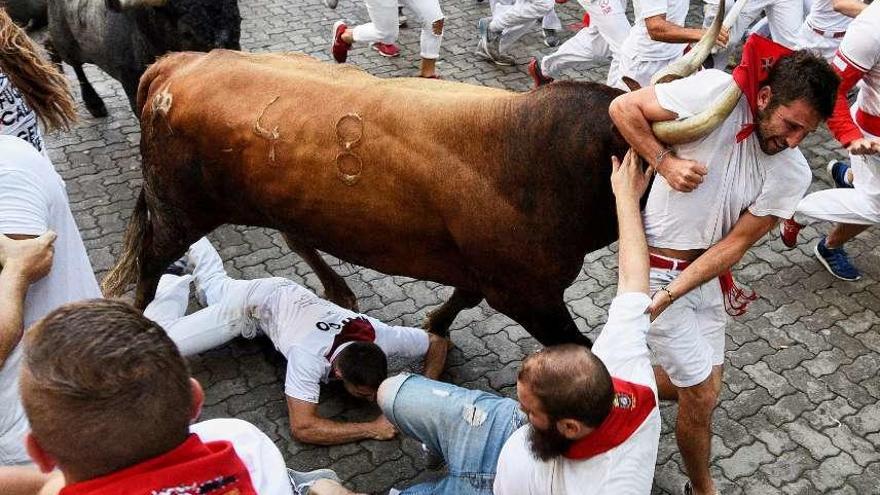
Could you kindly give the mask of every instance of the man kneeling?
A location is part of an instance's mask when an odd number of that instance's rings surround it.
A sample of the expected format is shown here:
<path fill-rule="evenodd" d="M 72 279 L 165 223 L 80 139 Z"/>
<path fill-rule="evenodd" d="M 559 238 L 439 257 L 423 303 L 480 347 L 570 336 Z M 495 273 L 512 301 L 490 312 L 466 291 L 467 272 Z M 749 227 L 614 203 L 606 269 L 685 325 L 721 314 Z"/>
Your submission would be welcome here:
<path fill-rule="evenodd" d="M 645 338 L 649 328 L 648 253 L 638 204 L 649 176 L 630 152 L 620 166 L 615 159 L 612 179 L 620 228 L 618 294 L 610 306 L 608 321 L 592 350 L 573 345 L 549 347 L 526 358 L 517 381 L 518 401 L 406 374 L 387 379 L 380 387 L 378 401 L 386 417 L 403 432 L 420 440 L 447 461 L 449 476 L 413 487 L 403 493 L 438 493 L 555 494 L 648 494 L 651 489 L 660 433 L 660 421 L 654 377 Z"/>

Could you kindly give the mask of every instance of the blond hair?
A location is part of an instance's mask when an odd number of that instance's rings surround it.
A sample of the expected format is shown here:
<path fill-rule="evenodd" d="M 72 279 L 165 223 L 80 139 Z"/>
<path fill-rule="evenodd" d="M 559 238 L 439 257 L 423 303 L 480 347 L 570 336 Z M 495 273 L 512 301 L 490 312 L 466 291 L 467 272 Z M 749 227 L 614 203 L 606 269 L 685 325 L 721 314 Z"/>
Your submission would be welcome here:
<path fill-rule="evenodd" d="M 68 129 L 76 119 L 75 103 L 71 95 L 67 80 L 57 67 L 42 56 L 38 47 L 27 35 L 22 28 L 16 25 L 4 10 L 0 8 L 0 69 L 9 79 L 11 83 L 23 96 L 25 101 L 36 114 L 48 131 L 59 129 Z"/>

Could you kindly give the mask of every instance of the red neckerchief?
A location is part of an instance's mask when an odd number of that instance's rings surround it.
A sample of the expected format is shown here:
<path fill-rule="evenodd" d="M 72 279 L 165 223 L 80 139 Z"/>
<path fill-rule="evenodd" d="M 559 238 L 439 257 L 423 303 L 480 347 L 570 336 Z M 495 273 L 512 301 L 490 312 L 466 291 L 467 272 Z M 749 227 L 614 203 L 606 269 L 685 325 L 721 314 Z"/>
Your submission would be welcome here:
<path fill-rule="evenodd" d="M 613 405 L 609 414 L 599 427 L 573 444 L 564 456 L 569 459 L 576 460 L 585 460 L 613 449 L 625 442 L 643 423 L 656 406 L 655 394 L 651 388 L 612 377 L 614 391 L 615 395 Z"/>
<path fill-rule="evenodd" d="M 743 47 L 741 62 L 733 71 L 733 78 L 746 97 L 752 114 L 752 123 L 744 124 L 736 136 L 736 143 L 743 142 L 754 130 L 757 113 L 757 95 L 758 91 L 767 78 L 770 70 L 780 59 L 793 53 L 791 50 L 757 34 L 749 36 Z"/>
<path fill-rule="evenodd" d="M 353 318 L 345 322 L 340 332 L 335 336 L 332 344 L 325 356 L 329 361 L 332 357 L 334 352 L 342 345 L 348 342 L 360 341 L 361 342 L 374 342 L 376 334 L 374 328 L 367 318 L 362 317 Z"/>
<path fill-rule="evenodd" d="M 203 443 L 197 435 L 191 434 L 183 444 L 169 452 L 136 465 L 99 478 L 72 484 L 63 488 L 59 495 L 199 495 L 203 494 L 218 495 L 257 495 L 246 467 L 236 453 L 231 443 L 226 441 Z"/>

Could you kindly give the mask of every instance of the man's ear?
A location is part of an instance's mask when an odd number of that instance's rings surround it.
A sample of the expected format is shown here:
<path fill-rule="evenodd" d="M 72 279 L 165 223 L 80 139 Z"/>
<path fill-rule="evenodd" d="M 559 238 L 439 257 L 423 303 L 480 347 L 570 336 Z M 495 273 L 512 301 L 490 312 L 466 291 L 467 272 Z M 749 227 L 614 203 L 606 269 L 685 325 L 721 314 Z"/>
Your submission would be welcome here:
<path fill-rule="evenodd" d="M 204 392 L 202 387 L 198 381 L 194 378 L 190 378 L 190 384 L 192 397 L 191 412 L 191 421 L 195 422 L 200 417 L 204 401 Z"/>
<path fill-rule="evenodd" d="M 578 440 L 594 430 L 594 429 L 577 420 L 569 418 L 565 418 L 556 421 L 556 427 L 559 433 L 569 440 Z"/>
<path fill-rule="evenodd" d="M 763 111 L 769 104 L 772 97 L 772 89 L 768 86 L 764 86 L 759 89 L 757 96 L 756 103 L 758 110 Z"/>
<path fill-rule="evenodd" d="M 58 466 L 54 458 L 44 450 L 32 433 L 27 433 L 25 440 L 25 444 L 27 452 L 31 458 L 43 473 L 50 473 Z"/>

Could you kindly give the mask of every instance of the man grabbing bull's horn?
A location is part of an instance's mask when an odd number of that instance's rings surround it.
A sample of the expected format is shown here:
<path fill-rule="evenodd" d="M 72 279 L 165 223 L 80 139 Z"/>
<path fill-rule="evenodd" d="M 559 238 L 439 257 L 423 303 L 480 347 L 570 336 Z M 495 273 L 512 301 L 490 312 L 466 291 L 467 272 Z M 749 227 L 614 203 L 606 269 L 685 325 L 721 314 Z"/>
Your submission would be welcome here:
<path fill-rule="evenodd" d="M 651 261 L 652 327 L 647 339 L 657 358 L 655 371 L 660 399 L 679 401 L 676 436 L 689 479 L 683 493 L 703 495 L 717 493 L 709 470 L 711 417 L 720 392 L 727 316 L 741 314 L 754 295 L 745 293 L 735 286 L 729 269 L 782 218 L 789 218 L 811 182 L 811 171 L 797 145 L 832 113 L 838 78 L 824 60 L 806 51 L 792 52 L 763 38 L 752 36 L 744 47 L 743 62 L 732 75 L 710 69 L 669 83 L 649 87 L 617 97 L 610 106 L 610 115 L 628 143 L 658 171 L 643 214 Z"/>

